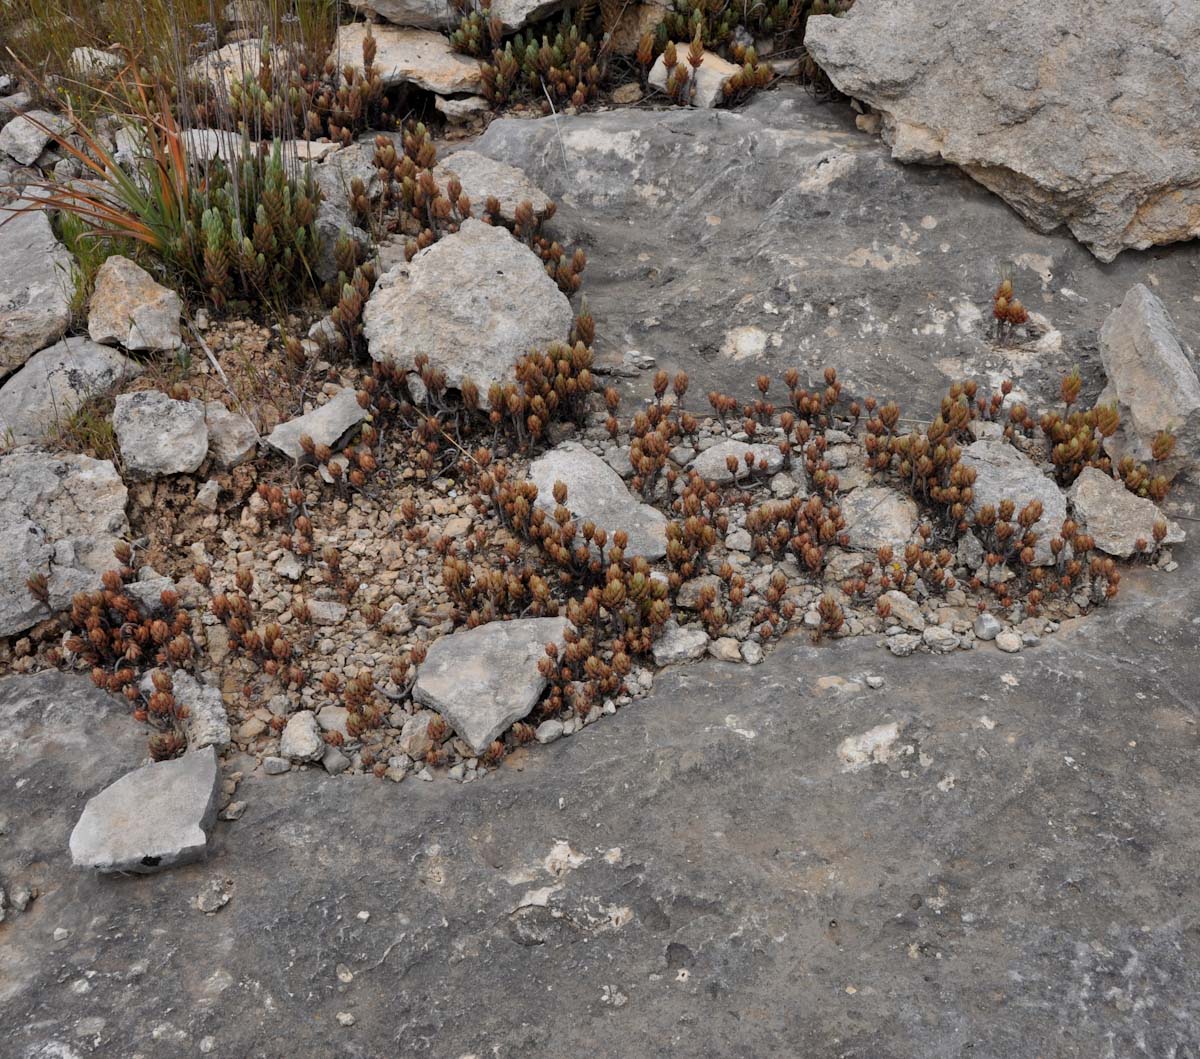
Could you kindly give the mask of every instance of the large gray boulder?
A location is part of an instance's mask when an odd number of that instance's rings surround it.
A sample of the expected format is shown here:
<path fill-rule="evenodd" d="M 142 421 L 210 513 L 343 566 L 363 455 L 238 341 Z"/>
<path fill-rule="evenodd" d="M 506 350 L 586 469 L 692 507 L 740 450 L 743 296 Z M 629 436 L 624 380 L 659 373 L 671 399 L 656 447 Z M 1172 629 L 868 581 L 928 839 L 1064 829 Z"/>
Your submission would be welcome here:
<path fill-rule="evenodd" d="M 532 462 L 527 473 L 538 489 L 537 506 L 552 513 L 557 506 L 552 491 L 559 480 L 568 487 L 566 506 L 579 525 L 588 520 L 607 532 L 609 547 L 615 531 L 622 530 L 628 534 L 627 557 L 643 556 L 651 561 L 666 555 L 666 517 L 656 509 L 639 501 L 631 494 L 618 473 L 603 460 L 576 442 L 567 441 Z"/>
<path fill-rule="evenodd" d="M 182 300 L 176 292 L 156 282 L 151 275 L 134 262 L 120 255 L 115 255 L 105 260 L 97 272 L 88 317 L 88 332 L 95 342 L 121 345 L 130 350 L 173 350 L 182 345 L 180 326 Z"/>
<path fill-rule="evenodd" d="M 561 647 L 566 618 L 528 618 L 504 622 L 500 621 L 457 631 L 434 642 L 418 672 L 412 693 L 415 701 L 440 713 L 477 755 L 481 753 L 510 726 L 530 713 L 547 684 L 538 667 L 548 643 L 555 642 Z"/>
<path fill-rule="evenodd" d="M 493 122 L 471 149 L 517 167 L 560 204 L 548 231 L 566 247 L 583 246 L 589 258 L 583 286 L 597 324 L 596 371 L 620 370 L 627 350 L 654 356 L 660 369 L 688 372 L 695 384 L 687 397 L 693 410 L 708 410 L 704 395 L 710 388 L 751 399 L 758 372 L 775 379 L 768 399 L 782 403 L 781 373 L 795 366 L 807 387 L 820 386 L 823 367 L 835 367 L 849 395 L 898 399 L 906 416 L 933 416 L 949 384 L 966 376 L 993 387 L 996 379 L 1015 378 L 1032 408 L 1057 402 L 1060 377 L 1078 363 L 1085 376 L 1085 400 L 1100 391 L 1096 329 L 1104 314 L 1152 269 L 1160 296 L 1184 334 L 1200 333 L 1200 302 L 1193 301 L 1200 242 L 1156 250 L 1153 261 L 1128 252 L 1104 269 L 1069 233 L 1039 234 L 997 197 L 956 169 L 901 165 L 879 140 L 857 132 L 851 108 L 823 104 L 793 85 L 762 92 L 736 110 L 636 109 Z M 1005 269 L 1035 317 L 1027 338 L 1009 347 L 995 343 L 990 300 Z M 617 384 L 639 399 L 650 395 L 653 370 Z"/>
<path fill-rule="evenodd" d="M 112 421 L 125 470 L 134 478 L 149 478 L 178 473 L 193 473 L 205 459 L 208 449 L 208 433 L 203 407 L 197 402 L 177 401 L 156 389 L 118 396 L 115 404 Z"/>
<path fill-rule="evenodd" d="M 399 263 L 381 277 L 364 311 L 363 327 L 371 358 L 411 370 L 416 355 L 427 354 L 433 367 L 445 370 L 449 385 L 457 387 L 469 377 L 485 397 L 490 384 L 511 379 L 515 362 L 529 351 L 567 340 L 573 319 L 571 305 L 546 272 L 540 258 L 503 228 L 468 218 L 457 233 L 445 237 L 418 253 L 411 262 Z"/>
<path fill-rule="evenodd" d="M 838 89 L 869 104 L 883 115 L 883 136 L 901 162 L 952 162 L 1007 201 L 1042 232 L 1064 225 L 1103 262 L 1125 250 L 1190 239 L 1200 231 L 1200 132 L 1194 119 L 1200 104 L 1200 82 L 1192 59 L 1200 44 L 1200 5 L 1160 0 L 1132 4 L 1124 0 L 997 0 L 993 3 L 944 5 L 923 0 L 859 0 L 845 17 L 822 16 L 809 19 L 804 45 Z"/>
<path fill-rule="evenodd" d="M 1141 283 L 1132 286 L 1121 305 L 1108 316 L 1100 330 L 1100 354 L 1109 383 L 1100 400 L 1115 400 L 1121 415 L 1121 427 L 1105 444 L 1112 456 L 1130 455 L 1141 461 L 1150 461 L 1153 441 L 1158 432 L 1169 429 L 1176 437 L 1175 453 L 1160 469 L 1171 475 L 1200 465 L 1200 386 L 1194 353 L 1185 344 L 1161 301 Z"/>
<path fill-rule="evenodd" d="M 89 396 L 102 393 L 142 374 L 142 366 L 113 349 L 82 338 L 67 338 L 34 355 L 0 387 L 0 437 L 15 445 L 37 441 L 68 419 Z"/>
<path fill-rule="evenodd" d="M 75 866 L 106 872 L 126 872 L 147 874 L 203 858 L 206 851 L 208 836 L 215 821 L 220 790 L 216 752 L 212 746 L 186 753 L 177 759 L 148 764 L 120 778 L 89 801 L 71 835 L 70 850 Z"/>
<path fill-rule="evenodd" d="M 0 129 L 0 153 L 6 154 L 21 165 L 31 166 L 53 139 L 48 129 L 60 134 L 67 132 L 71 128 L 70 122 L 61 116 L 42 110 L 30 110 L 12 119 Z"/>
<path fill-rule="evenodd" d="M 70 317 L 71 272 L 73 261 L 70 253 L 56 239 L 44 210 L 37 209 L 0 217 L 0 259 L 5 265 L 0 271 L 0 377 L 15 370 L 33 353 L 54 342 L 65 333 Z M 18 201 L 12 208 L 20 209 L 28 203 Z"/>
<path fill-rule="evenodd" d="M 112 463 L 77 455 L 60 456 L 23 452 L 0 457 L 0 637 L 19 632 L 67 606 L 76 592 L 97 589 L 103 572 L 116 566 L 112 548 L 129 533 L 125 510 L 127 491 Z M 48 605 L 32 595 L 27 584 L 29 578 L 40 574 L 48 579 Z"/>
<path fill-rule="evenodd" d="M 975 515 L 984 504 L 997 508 L 1002 501 L 1011 500 L 1016 507 L 1015 517 L 1028 502 L 1035 500 L 1042 501 L 1043 511 L 1041 518 L 1031 527 L 1038 536 L 1035 548 L 1035 565 L 1046 565 L 1053 562 L 1050 540 L 1060 534 L 1062 525 L 1067 516 L 1066 498 L 1055 482 L 1044 474 L 1027 456 L 1003 439 L 987 439 L 974 442 L 963 450 L 960 462 L 976 471 L 971 511 Z"/>
<path fill-rule="evenodd" d="M 482 84 L 480 65 L 474 58 L 454 52 L 447 37 L 440 33 L 424 29 L 402 28 L 381 24 L 368 27 L 367 23 L 353 22 L 340 25 L 330 57 L 339 69 L 347 63 L 362 67 L 362 44 L 369 30 L 376 41 L 375 69 L 386 86 L 408 83 L 438 94 L 476 92 Z"/>

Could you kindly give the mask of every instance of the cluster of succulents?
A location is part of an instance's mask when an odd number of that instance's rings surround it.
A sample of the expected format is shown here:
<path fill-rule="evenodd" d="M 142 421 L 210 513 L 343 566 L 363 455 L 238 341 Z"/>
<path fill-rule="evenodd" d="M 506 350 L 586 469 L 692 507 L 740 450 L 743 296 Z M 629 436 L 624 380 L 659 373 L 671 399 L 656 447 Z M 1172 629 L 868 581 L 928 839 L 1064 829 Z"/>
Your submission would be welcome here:
<path fill-rule="evenodd" d="M 153 728 L 147 746 L 155 761 L 173 757 L 186 746 L 184 727 L 188 709 L 174 699 L 170 670 L 190 665 L 196 650 L 191 634 L 191 621 L 176 590 L 164 589 L 155 603 L 140 602 L 127 590 L 136 575 L 131 547 L 120 541 L 113 550 L 120 566 L 103 573 L 101 590 L 77 593 L 61 620 L 67 629 L 61 647 L 52 649 L 52 662 L 70 660 L 89 667 L 95 686 L 125 697 L 133 707 L 135 718 Z M 47 584 L 44 575 L 34 575 L 27 585 L 35 598 L 47 600 Z M 151 670 L 153 691 L 144 690 L 140 679 Z"/>

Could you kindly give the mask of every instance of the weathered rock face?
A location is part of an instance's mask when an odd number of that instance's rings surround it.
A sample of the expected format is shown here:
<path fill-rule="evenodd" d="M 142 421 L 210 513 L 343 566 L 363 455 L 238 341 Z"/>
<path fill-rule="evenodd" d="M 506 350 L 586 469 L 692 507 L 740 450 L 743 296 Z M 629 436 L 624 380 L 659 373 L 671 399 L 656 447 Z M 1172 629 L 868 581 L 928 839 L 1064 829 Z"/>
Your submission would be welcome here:
<path fill-rule="evenodd" d="M 890 488 L 878 486 L 871 486 L 851 491 L 839 500 L 846 523 L 849 545 L 856 549 L 874 552 L 886 544 L 899 553 L 911 540 L 918 522 L 918 509 L 913 501 Z"/>
<path fill-rule="evenodd" d="M 494 0 L 490 7 L 492 14 L 500 18 L 506 31 L 516 30 L 529 23 L 545 19 L 566 6 L 566 0 Z"/>
<path fill-rule="evenodd" d="M 1120 251 L 1188 239 L 1200 232 L 1200 133 L 1193 118 L 1200 105 L 1200 84 L 1190 59 L 1200 44 L 1200 6 L 1156 0 L 1134 5 L 1121 0 L 1065 0 L 1050 6 L 1033 0 L 1004 0 L 984 5 L 935 5 L 922 0 L 859 0 L 845 17 L 819 16 L 809 21 L 804 45 L 839 90 L 868 103 L 883 114 L 883 136 L 901 162 L 952 162 L 999 195 L 1043 232 L 1064 225 L 1102 260 L 1111 261 Z"/>
<path fill-rule="evenodd" d="M 215 821 L 219 791 L 216 751 L 211 747 L 189 752 L 177 759 L 149 764 L 126 775 L 89 800 L 69 840 L 73 864 L 106 872 L 150 873 L 198 859 L 205 854 L 209 832 Z"/>
<path fill-rule="evenodd" d="M 219 689 L 201 682 L 182 670 L 176 670 L 172 675 L 173 693 L 178 703 L 189 710 L 185 728 L 188 748 L 192 751 L 212 746 L 220 750 L 229 746 L 231 738 L 227 712 Z"/>
<path fill-rule="evenodd" d="M 485 751 L 493 740 L 530 712 L 547 684 L 537 667 L 549 642 L 561 644 L 566 618 L 528 618 L 505 622 L 494 622 L 471 629 L 459 630 L 434 642 L 419 670 L 413 690 L 413 700 L 440 713 L 477 754 Z"/>
<path fill-rule="evenodd" d="M 760 443 L 752 444 L 730 439 L 714 445 L 698 455 L 690 464 L 689 469 L 696 471 L 704 480 L 722 484 L 744 479 L 750 475 L 770 475 L 776 473 L 783 466 L 783 456 L 778 446 Z M 730 471 L 728 461 L 731 456 L 737 461 L 737 472 Z M 745 462 L 746 455 L 752 455 L 754 463 L 752 471 Z M 765 462 L 765 469 L 760 465 Z"/>
<path fill-rule="evenodd" d="M 33 211 L 0 217 L 0 258 L 5 266 L 0 272 L 0 376 L 15 370 L 33 353 L 52 343 L 64 334 L 70 317 L 71 255 L 56 239 L 44 210 Z"/>
<path fill-rule="evenodd" d="M 42 110 L 30 110 L 12 119 L 0 129 L 0 151 L 22 165 L 32 165 L 45 148 L 51 143 L 52 137 L 47 129 L 63 134 L 70 129 L 70 124 L 64 117 Z"/>
<path fill-rule="evenodd" d="M 1109 314 L 1100 331 L 1101 358 L 1109 383 L 1101 400 L 1116 400 L 1121 416 L 1121 427 L 1106 443 L 1106 449 L 1117 458 L 1128 454 L 1141 461 L 1150 461 L 1153 440 L 1161 430 L 1170 430 L 1177 439 L 1173 457 L 1157 468 L 1171 475 L 1200 466 L 1200 386 L 1194 353 L 1183 344 L 1178 331 L 1161 301 L 1140 282 L 1131 289 L 1118 309 Z"/>
<path fill-rule="evenodd" d="M 1095 541 L 1096 547 L 1109 554 L 1123 558 L 1135 554 L 1139 540 L 1153 547 L 1155 524 L 1160 521 L 1166 526 L 1166 535 L 1161 543 L 1174 544 L 1185 540 L 1186 534 L 1178 524 L 1166 518 L 1152 501 L 1134 495 L 1120 482 L 1094 468 L 1085 468 L 1068 492 L 1075 514 Z"/>
<path fill-rule="evenodd" d="M 364 331 L 372 358 L 409 370 L 418 354 L 427 354 L 433 367 L 445 370 L 449 385 L 457 387 L 469 377 L 485 396 L 491 383 L 511 379 L 513 366 L 525 352 L 567 340 L 573 319 L 570 303 L 545 272 L 541 259 L 503 228 L 468 218 L 457 233 L 445 237 L 417 254 L 411 262 L 398 264 L 381 277 L 364 311 Z"/>
<path fill-rule="evenodd" d="M 582 245 L 589 259 L 583 288 L 598 325 L 597 370 L 618 369 L 631 348 L 657 358 L 657 366 L 744 399 L 753 397 L 753 376 L 798 367 L 805 387 L 820 385 L 824 366 L 836 367 L 848 393 L 898 399 L 906 415 L 930 415 L 952 381 L 969 376 L 986 385 L 1010 377 L 1032 406 L 1055 402 L 1061 376 L 1078 363 L 1087 381 L 1085 400 L 1099 392 L 1098 323 L 1151 268 L 1159 281 L 1156 289 L 1184 334 L 1200 333 L 1200 303 L 1192 301 L 1200 249 L 1195 242 L 1157 251 L 1152 262 L 1131 251 L 1104 269 L 1068 233 L 1038 234 L 993 194 L 954 169 L 900 165 L 880 141 L 855 131 L 851 109 L 821 104 L 790 85 L 760 94 L 738 110 L 637 110 L 493 122 L 472 149 L 519 167 L 560 205 L 549 229 L 566 247 Z M 1018 296 L 1044 319 L 1027 341 L 1008 349 L 992 340 L 991 303 L 1002 262 L 1009 263 Z M 640 397 L 649 396 L 652 370 L 620 385 Z"/>
<path fill-rule="evenodd" d="M 208 449 L 208 434 L 203 408 L 197 403 L 173 400 L 161 391 L 149 390 L 119 395 L 115 404 L 112 421 L 125 469 L 132 477 L 145 478 L 195 471 L 205 459 Z"/>
<path fill-rule="evenodd" d="M 1062 525 L 1067 516 L 1066 499 L 1056 483 L 1041 472 L 1035 464 L 1008 442 L 1000 439 L 988 439 L 974 442 L 963 450 L 961 463 L 976 470 L 972 510 L 975 514 L 984 504 L 996 507 L 1004 500 L 1011 500 L 1016 506 L 1017 514 L 1030 500 L 1042 501 L 1043 514 L 1032 528 L 1038 535 L 1035 551 L 1035 565 L 1047 565 L 1053 560 L 1050 544 L 1052 538 L 1060 534 Z"/>
<path fill-rule="evenodd" d="M 63 340 L 31 357 L 0 389 L 0 438 L 8 438 L 14 446 L 37 441 L 62 422 L 90 395 L 103 392 L 143 373 L 141 365 L 112 349 L 82 338 L 72 338 Z"/>
<path fill-rule="evenodd" d="M 561 481 L 568 487 L 566 506 L 579 523 L 590 521 L 605 531 L 610 545 L 615 531 L 622 530 L 628 534 L 627 557 L 643 556 L 652 561 L 666 554 L 666 517 L 656 509 L 639 501 L 630 493 L 620 476 L 602 459 L 575 442 L 565 442 L 537 459 L 529 466 L 529 477 L 538 487 L 537 505 L 552 513 L 557 506 L 552 493 L 556 482 Z"/>
<path fill-rule="evenodd" d="M 224 90 L 228 91 L 230 85 L 243 82 L 247 76 L 257 77 L 261 66 L 261 45 L 259 37 L 255 35 L 245 40 L 227 44 L 192 63 L 188 69 L 189 76 L 195 81 L 224 86 Z"/>
<path fill-rule="evenodd" d="M 488 196 L 496 197 L 500 204 L 500 217 L 510 222 L 514 220 L 517 207 L 523 202 L 529 202 L 537 216 L 542 216 L 552 202 L 542 190 L 531 183 L 525 173 L 513 166 L 495 160 L 472 150 L 464 149 L 445 158 L 434 170 L 434 176 L 443 190 L 450 175 L 457 176 L 464 192 L 471 201 L 473 212 L 478 216 L 483 213 Z"/>
<path fill-rule="evenodd" d="M 327 445 L 333 448 L 347 432 L 365 418 L 367 412 L 359 405 L 356 393 L 353 389 L 344 388 L 322 405 L 309 412 L 280 424 L 265 438 L 268 444 L 294 459 L 300 459 L 303 454 L 299 439 L 305 435 L 310 436 L 316 445 Z"/>
<path fill-rule="evenodd" d="M 475 59 L 452 51 L 447 37 L 431 30 L 403 28 L 380 24 L 369 27 L 376 42 L 375 69 L 385 85 L 409 83 L 438 94 L 467 93 L 477 91 L 482 83 L 479 64 Z M 340 27 L 331 57 L 339 68 L 347 62 L 362 66 L 362 42 L 368 33 L 367 23 L 347 23 Z"/>
<path fill-rule="evenodd" d="M 351 6 L 357 11 L 368 11 L 394 26 L 427 29 L 440 29 L 452 25 L 455 19 L 453 6 L 445 0 L 351 0 Z"/>
<path fill-rule="evenodd" d="M 699 71 L 693 71 L 686 59 L 690 42 L 676 44 L 678 65 L 689 74 L 689 101 L 692 106 L 708 109 L 718 106 L 724 100 L 723 87 L 725 81 L 740 71 L 741 67 L 705 50 Z M 648 81 L 651 86 L 662 91 L 667 91 L 669 76 L 662 54 L 658 56 L 650 72 Z"/>
<path fill-rule="evenodd" d="M 88 331 L 94 342 L 121 345 L 130 350 L 172 350 L 181 346 L 180 321 L 182 302 L 177 293 L 157 283 L 145 270 L 129 259 L 115 254 L 106 260 L 98 270 L 88 316 Z"/>
<path fill-rule="evenodd" d="M 116 565 L 112 548 L 129 532 L 125 512 L 127 491 L 111 462 L 74 455 L 59 457 L 38 453 L 18 453 L 0 458 L 0 637 L 16 633 L 50 616 L 51 611 L 66 607 L 76 592 L 98 588 L 101 574 Z M 26 581 L 37 573 L 48 578 L 49 608 L 30 594 Z"/>
<path fill-rule="evenodd" d="M 611 35 L 610 41 L 614 53 L 620 55 L 634 55 L 644 33 L 654 33 L 671 6 L 661 0 L 648 0 L 641 3 L 631 3 L 623 8 Z"/>

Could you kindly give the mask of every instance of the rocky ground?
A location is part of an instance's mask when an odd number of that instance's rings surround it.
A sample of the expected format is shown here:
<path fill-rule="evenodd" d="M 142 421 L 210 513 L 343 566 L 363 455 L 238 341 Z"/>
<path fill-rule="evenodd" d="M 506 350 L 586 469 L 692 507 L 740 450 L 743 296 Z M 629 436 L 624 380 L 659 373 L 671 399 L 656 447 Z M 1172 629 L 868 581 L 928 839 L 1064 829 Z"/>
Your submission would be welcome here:
<path fill-rule="evenodd" d="M 71 258 L 39 207 L 0 227 L 0 255 L 18 263 L 0 279 L 0 775 L 0 1054 L 39 1059 L 92 1055 L 831 1056 L 1192 1055 L 1200 1045 L 1190 884 L 1198 866 L 1188 768 L 1196 741 L 1200 404 L 1192 131 L 1172 122 L 1179 43 L 1200 31 L 1190 14 L 1130 22 L 1147 54 L 1106 51 L 1084 77 L 1065 43 L 1030 80 L 1016 57 L 906 3 L 815 21 L 811 52 L 855 105 L 786 83 L 724 110 L 715 54 L 691 104 L 481 118 L 479 65 L 450 50 L 438 13 L 387 0 L 377 30 L 384 80 L 438 95 L 437 182 L 488 206 L 415 254 L 358 226 L 384 203 L 374 132 L 314 151 L 325 236 L 347 232 L 377 257 L 353 357 L 312 310 L 255 320 L 188 305 L 130 259 L 109 257 L 84 302 L 62 282 Z M 16 118 L 0 126 L 0 167 L 17 190 L 37 172 L 72 176 L 40 128 Z M 920 431 L 945 471 L 873 467 L 878 448 Z M 1098 80 L 1154 87 L 1104 109 L 1062 95 L 1063 68 L 1078 94 Z M 945 110 L 956 62 L 1006 91 Z M 470 412 L 473 385 L 484 409 L 517 372 L 529 404 L 507 418 Z M 529 349 L 556 351 L 538 401 Z M 970 487 L 958 517 L 927 485 Z M 1083 31 L 1072 4 L 1053 24 L 1064 41 Z M 363 23 L 342 27 L 338 47 L 360 52 Z M 1012 26 L 1032 18 L 1025 0 L 1004 0 Z M 1087 149 L 1054 151 L 1067 126 Z M 1019 296 L 1012 327 L 995 318 Z"/>

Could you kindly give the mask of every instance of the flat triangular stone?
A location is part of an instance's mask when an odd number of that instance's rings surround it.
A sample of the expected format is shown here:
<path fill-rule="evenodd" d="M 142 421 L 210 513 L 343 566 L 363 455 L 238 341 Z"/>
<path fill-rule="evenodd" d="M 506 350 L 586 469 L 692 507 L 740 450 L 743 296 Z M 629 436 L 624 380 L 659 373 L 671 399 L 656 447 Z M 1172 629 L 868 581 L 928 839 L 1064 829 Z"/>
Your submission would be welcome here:
<path fill-rule="evenodd" d="M 216 816 L 219 786 L 216 752 L 211 746 L 173 760 L 149 764 L 123 776 L 88 802 L 70 837 L 70 849 L 74 865 L 106 872 L 149 873 L 201 858 L 205 853 L 209 833 Z"/>
<path fill-rule="evenodd" d="M 537 667 L 550 641 L 561 645 L 566 618 L 527 618 L 507 622 L 497 621 L 471 629 L 460 630 L 435 642 L 429 649 L 426 660 L 421 666 L 413 690 L 413 700 L 440 713 L 478 755 L 513 723 L 529 714 L 547 684 Z"/>
<path fill-rule="evenodd" d="M 653 560 L 666 555 L 666 517 L 656 509 L 639 501 L 631 494 L 619 475 L 603 460 L 576 442 L 567 441 L 541 456 L 530 465 L 529 477 L 538 487 L 537 505 L 552 513 L 557 506 L 552 493 L 556 482 L 562 481 L 568 489 L 566 506 L 578 522 L 591 521 L 607 533 L 609 545 L 616 530 L 623 530 L 628 534 L 627 557 L 641 556 Z"/>

